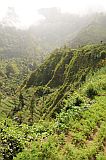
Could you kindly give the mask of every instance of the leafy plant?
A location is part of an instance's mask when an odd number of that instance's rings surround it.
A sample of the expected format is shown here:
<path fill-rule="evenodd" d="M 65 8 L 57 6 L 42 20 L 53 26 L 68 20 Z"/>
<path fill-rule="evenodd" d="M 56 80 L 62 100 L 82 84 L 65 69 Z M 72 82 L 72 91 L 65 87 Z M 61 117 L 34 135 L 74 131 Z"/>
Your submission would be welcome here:
<path fill-rule="evenodd" d="M 87 87 L 86 92 L 87 97 L 93 99 L 95 95 L 96 96 L 98 93 L 97 91 L 92 84 L 91 84 Z"/>

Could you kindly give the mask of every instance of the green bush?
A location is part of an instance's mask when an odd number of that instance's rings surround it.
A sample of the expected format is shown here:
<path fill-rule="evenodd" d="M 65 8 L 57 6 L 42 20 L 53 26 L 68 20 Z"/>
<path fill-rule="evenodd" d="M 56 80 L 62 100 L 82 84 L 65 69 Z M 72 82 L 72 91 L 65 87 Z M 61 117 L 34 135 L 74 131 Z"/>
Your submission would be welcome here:
<path fill-rule="evenodd" d="M 12 160 L 15 155 L 16 157 L 16 154 L 22 151 L 22 146 L 19 141 L 20 140 L 18 140 L 11 136 L 9 137 L 4 137 L 4 135 L 1 139 L 1 142 L 4 147 L 3 147 L 1 152 L 2 152 L 3 159 L 6 160 Z"/>
<path fill-rule="evenodd" d="M 92 84 L 91 84 L 87 87 L 86 92 L 87 97 L 93 99 L 95 95 L 96 96 L 98 93 L 97 91 Z"/>
<path fill-rule="evenodd" d="M 59 159 L 58 160 L 60 159 L 58 153 L 57 148 L 58 150 L 55 139 L 53 138 L 49 138 L 47 142 L 46 143 L 46 139 L 45 142 L 41 141 L 43 142 L 39 141 L 41 142 L 37 142 L 33 144 L 31 149 L 29 150 L 25 150 L 22 152 L 18 154 L 16 158 L 13 159 L 16 160 L 21 160 L 19 159 L 24 160 L 55 160 Z"/>
<path fill-rule="evenodd" d="M 15 62 L 13 63 L 8 63 L 6 67 L 6 73 L 7 77 L 10 77 L 11 76 L 19 73 L 19 70 L 16 63 Z"/>

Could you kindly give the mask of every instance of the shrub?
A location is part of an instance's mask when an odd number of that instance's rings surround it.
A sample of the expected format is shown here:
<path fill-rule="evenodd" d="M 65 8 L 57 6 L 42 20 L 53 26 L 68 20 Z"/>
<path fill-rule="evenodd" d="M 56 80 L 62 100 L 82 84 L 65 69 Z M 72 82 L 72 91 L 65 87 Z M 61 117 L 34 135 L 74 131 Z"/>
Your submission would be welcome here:
<path fill-rule="evenodd" d="M 18 140 L 11 136 L 9 137 L 4 137 L 6 138 L 2 137 L 1 142 L 2 140 L 2 144 L 4 147 L 1 152 L 2 152 L 3 159 L 6 160 L 12 160 L 15 155 L 16 157 L 16 154 L 22 151 L 22 146 Z"/>
<path fill-rule="evenodd" d="M 34 94 L 38 96 L 38 97 L 42 97 L 43 96 L 51 93 L 50 87 L 45 87 L 39 86 Z"/>
<path fill-rule="evenodd" d="M 19 73 L 19 71 L 16 63 L 8 63 L 6 67 L 6 73 L 7 77 L 10 77 L 11 76 Z"/>
<path fill-rule="evenodd" d="M 87 97 L 93 99 L 95 95 L 96 96 L 98 93 L 97 91 L 92 84 L 91 84 L 87 87 L 86 92 Z"/>

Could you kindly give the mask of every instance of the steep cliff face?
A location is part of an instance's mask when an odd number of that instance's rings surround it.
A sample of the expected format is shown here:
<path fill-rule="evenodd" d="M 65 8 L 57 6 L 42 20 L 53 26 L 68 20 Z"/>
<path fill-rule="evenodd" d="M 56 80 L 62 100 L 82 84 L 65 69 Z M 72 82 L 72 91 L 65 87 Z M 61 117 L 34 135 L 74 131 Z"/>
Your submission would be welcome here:
<path fill-rule="evenodd" d="M 32 73 L 28 80 L 26 84 L 27 87 L 34 86 L 46 85 L 51 79 L 53 77 L 54 71 L 57 65 L 61 59 L 62 55 L 62 51 L 57 49 L 58 50 L 55 50 L 53 54 L 48 58 L 46 60 L 37 70 Z"/>
<path fill-rule="evenodd" d="M 88 77 L 91 73 L 91 75 L 97 72 L 98 70 L 106 65 L 106 44 L 102 44 L 100 45 L 89 45 L 82 47 L 78 49 L 72 49 L 65 47 L 54 51 L 54 53 L 35 71 L 31 74 L 25 85 L 23 89 L 23 94 L 27 95 L 35 95 L 35 100 L 37 104 L 35 109 L 37 113 L 36 114 L 36 118 L 39 114 L 39 118 L 54 117 L 56 113 L 59 113 L 64 106 L 63 104 L 64 102 L 64 98 L 69 92 L 69 96 L 70 95 L 83 84 L 87 81 L 86 77 Z"/>
<path fill-rule="evenodd" d="M 59 50 L 55 50 L 53 54 L 35 71 L 32 73 L 26 84 L 26 87 L 35 86 L 40 86 L 46 85 L 52 88 L 60 86 L 64 83 L 77 83 L 81 81 L 81 82 L 85 80 L 86 76 L 87 73 L 92 70 L 92 71 L 98 68 L 100 64 L 106 57 L 106 45 L 104 44 L 100 44 L 102 45 L 88 45 L 79 49 L 75 50 L 68 48 L 63 48 Z"/>

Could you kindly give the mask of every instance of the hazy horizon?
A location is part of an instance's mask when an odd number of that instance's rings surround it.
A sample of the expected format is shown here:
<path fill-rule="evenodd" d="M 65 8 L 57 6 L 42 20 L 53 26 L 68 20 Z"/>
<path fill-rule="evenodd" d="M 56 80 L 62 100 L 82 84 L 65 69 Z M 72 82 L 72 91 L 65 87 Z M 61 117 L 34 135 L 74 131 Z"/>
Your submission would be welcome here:
<path fill-rule="evenodd" d="M 52 0 L 54 1 L 46 0 L 38 0 L 40 1 L 34 0 L 0 0 L 0 10 L 1 14 L 0 17 L 0 21 L 3 20 L 6 15 L 7 11 L 8 13 L 8 8 L 14 8 L 14 10 L 17 16 L 19 17 L 21 27 L 22 26 L 29 27 L 30 25 L 35 23 L 39 21 L 43 16 L 38 13 L 38 10 L 41 8 L 51 8 L 53 7 L 60 8 L 62 12 L 67 12 L 73 14 L 77 14 L 82 15 L 97 12 L 106 12 L 106 1 L 104 0 L 73 0 Z"/>

